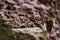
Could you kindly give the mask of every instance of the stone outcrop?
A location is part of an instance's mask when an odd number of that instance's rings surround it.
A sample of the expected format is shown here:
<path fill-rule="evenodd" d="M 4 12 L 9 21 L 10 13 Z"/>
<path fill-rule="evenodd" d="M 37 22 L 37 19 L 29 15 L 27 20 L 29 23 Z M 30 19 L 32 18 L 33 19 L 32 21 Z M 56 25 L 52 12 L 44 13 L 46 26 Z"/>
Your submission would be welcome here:
<path fill-rule="evenodd" d="M 29 28 L 33 27 L 37 27 L 41 25 L 45 25 L 44 24 L 46 20 L 46 17 L 49 17 L 53 19 L 56 18 L 55 22 L 55 26 L 54 24 L 53 29 L 54 29 L 51 34 L 53 34 L 56 33 L 57 37 L 56 36 L 57 39 L 55 40 L 60 40 L 59 37 L 60 39 L 59 34 L 60 36 L 60 0 L 0 0 L 0 17 L 2 18 L 7 22 L 11 23 L 12 28 L 25 28 L 29 27 Z M 55 38 L 56 37 L 52 37 L 50 38 Z M 55 39 L 51 39 L 53 40 Z M 54 30 L 54 33 L 53 32 Z"/>

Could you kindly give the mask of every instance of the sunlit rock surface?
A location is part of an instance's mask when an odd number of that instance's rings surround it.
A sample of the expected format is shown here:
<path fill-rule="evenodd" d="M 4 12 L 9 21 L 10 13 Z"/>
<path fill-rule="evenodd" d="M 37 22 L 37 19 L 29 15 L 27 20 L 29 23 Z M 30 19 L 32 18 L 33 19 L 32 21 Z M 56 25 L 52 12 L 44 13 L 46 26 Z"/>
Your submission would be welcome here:
<path fill-rule="evenodd" d="M 42 34 L 43 36 L 42 32 L 43 32 L 40 28 L 36 27 L 34 28 L 21 28 L 11 29 L 17 33 L 22 32 L 22 33 L 31 35 L 35 37 L 37 39 L 35 40 L 39 40 L 39 37 L 43 38 Z M 27 39 L 28 39 L 28 38 L 27 37 Z"/>

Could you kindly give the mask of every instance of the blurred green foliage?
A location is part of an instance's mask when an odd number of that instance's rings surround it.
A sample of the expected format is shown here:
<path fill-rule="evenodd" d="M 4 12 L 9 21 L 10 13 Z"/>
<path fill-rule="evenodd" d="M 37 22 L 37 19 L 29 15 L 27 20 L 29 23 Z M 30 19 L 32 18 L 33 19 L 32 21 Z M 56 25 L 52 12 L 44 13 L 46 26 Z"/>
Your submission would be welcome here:
<path fill-rule="evenodd" d="M 53 21 L 52 18 L 48 18 L 50 19 L 46 20 L 46 27 L 47 31 L 46 32 L 43 28 L 43 26 L 39 26 L 40 30 L 41 28 L 43 32 L 42 31 L 43 36 L 43 40 L 47 40 L 47 36 L 46 38 L 47 33 L 51 33 L 53 25 Z"/>
<path fill-rule="evenodd" d="M 0 40 L 15 40 L 14 36 L 16 35 L 16 32 L 13 31 L 9 28 L 7 28 L 11 26 L 8 24 L 3 23 L 6 21 L 1 18 L 0 19 Z"/>
<path fill-rule="evenodd" d="M 26 33 L 24 33 L 20 32 L 16 34 L 17 39 L 16 37 L 16 39 L 19 40 L 35 40 L 37 39 L 33 36 Z"/>
<path fill-rule="evenodd" d="M 47 32 L 51 32 L 52 30 L 53 24 L 53 20 L 52 19 L 48 21 L 46 21 L 46 24 Z"/>
<path fill-rule="evenodd" d="M 15 37 L 16 33 L 10 29 L 3 27 L 5 28 L 1 27 L 0 30 L 0 40 L 15 40 L 14 35 Z"/>
<path fill-rule="evenodd" d="M 10 23 L 6 24 L 8 23 L 4 23 L 6 22 L 1 18 L 0 19 L 0 40 L 36 40 L 34 36 L 20 32 L 21 33 L 16 33 L 15 31 L 11 30 L 10 26 L 11 27 Z"/>

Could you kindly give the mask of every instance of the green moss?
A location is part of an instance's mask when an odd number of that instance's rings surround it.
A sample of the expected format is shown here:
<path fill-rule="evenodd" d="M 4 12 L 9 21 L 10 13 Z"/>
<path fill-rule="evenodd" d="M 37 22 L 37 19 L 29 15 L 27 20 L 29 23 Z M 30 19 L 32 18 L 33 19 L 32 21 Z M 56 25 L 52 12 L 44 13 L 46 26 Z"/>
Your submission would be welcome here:
<path fill-rule="evenodd" d="M 48 20 L 50 21 L 46 21 L 46 24 L 47 32 L 51 32 L 53 25 L 53 20 Z"/>
<path fill-rule="evenodd" d="M 12 30 L 11 30 L 10 26 L 11 27 L 10 23 L 6 24 L 8 23 L 4 23 L 6 22 L 1 18 L 0 19 L 0 40 L 36 40 L 34 37 L 28 34 L 20 33 L 22 32 L 18 33 L 17 33 Z"/>
<path fill-rule="evenodd" d="M 1 27 L 3 28 L 0 28 L 0 40 L 15 40 L 14 36 L 16 35 L 16 32 L 15 32 L 10 29 L 3 27 L 5 28 Z"/>
<path fill-rule="evenodd" d="M 20 32 L 21 33 L 17 33 L 16 37 L 18 38 L 15 40 L 36 40 L 34 36 L 30 35 L 29 34 Z"/>
<path fill-rule="evenodd" d="M 14 36 L 16 35 L 16 32 L 13 31 L 9 28 L 7 28 L 10 27 L 10 24 L 5 24 L 5 22 L 1 17 L 0 19 L 0 40 L 15 40 Z M 7 26 L 7 27 L 6 27 L 6 26 Z"/>

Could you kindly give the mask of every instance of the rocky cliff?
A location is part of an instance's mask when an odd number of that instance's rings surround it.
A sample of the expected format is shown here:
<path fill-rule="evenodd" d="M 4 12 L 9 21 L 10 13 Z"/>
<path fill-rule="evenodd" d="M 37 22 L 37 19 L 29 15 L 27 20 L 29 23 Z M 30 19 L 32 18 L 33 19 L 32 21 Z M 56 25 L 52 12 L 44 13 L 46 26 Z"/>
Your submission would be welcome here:
<path fill-rule="evenodd" d="M 57 36 L 55 37 L 49 37 L 53 39 L 52 40 L 54 40 L 56 37 L 57 39 L 56 40 L 60 40 L 59 37 L 60 39 L 60 0 L 0 0 L 0 17 L 2 18 L 7 22 L 5 23 L 10 23 L 12 26 L 12 28 L 20 28 L 33 27 L 37 27 L 41 25 L 44 25 L 45 21 L 46 23 L 46 18 L 48 18 L 48 17 L 52 19 L 55 19 L 55 25 L 53 26 L 53 30 L 51 34 L 54 36 Z"/>

